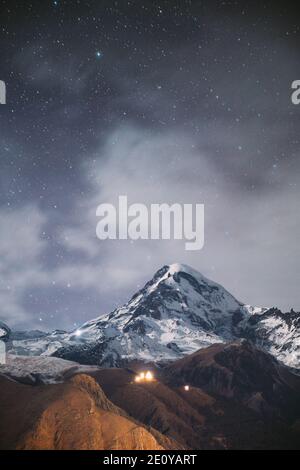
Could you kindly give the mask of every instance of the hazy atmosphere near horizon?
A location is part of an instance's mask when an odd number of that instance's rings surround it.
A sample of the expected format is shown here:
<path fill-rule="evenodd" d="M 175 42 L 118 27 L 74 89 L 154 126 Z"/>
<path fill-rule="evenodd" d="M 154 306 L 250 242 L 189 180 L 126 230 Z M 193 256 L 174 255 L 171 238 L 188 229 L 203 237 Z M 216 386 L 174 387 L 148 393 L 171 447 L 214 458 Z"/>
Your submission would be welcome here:
<path fill-rule="evenodd" d="M 37 328 L 46 331 L 56 328 L 74 329 L 85 321 L 109 312 L 126 301 L 165 264 L 185 263 L 222 285 L 239 300 L 252 305 L 299 310 L 300 215 L 299 210 L 300 180 L 300 106 L 291 103 L 292 81 L 299 79 L 299 17 L 283 7 L 273 7 L 273 16 L 265 14 L 270 2 L 251 2 L 230 2 L 152 1 L 59 1 L 1 2 L 1 16 L 6 17 L 0 29 L 1 57 L 0 76 L 7 88 L 6 105 L 0 105 L 0 319 L 15 329 Z M 197 203 L 205 205 L 205 245 L 201 251 L 186 251 L 184 240 L 99 240 L 96 236 L 96 207 L 102 203 L 117 203 L 118 195 L 127 195 L 129 203 Z"/>

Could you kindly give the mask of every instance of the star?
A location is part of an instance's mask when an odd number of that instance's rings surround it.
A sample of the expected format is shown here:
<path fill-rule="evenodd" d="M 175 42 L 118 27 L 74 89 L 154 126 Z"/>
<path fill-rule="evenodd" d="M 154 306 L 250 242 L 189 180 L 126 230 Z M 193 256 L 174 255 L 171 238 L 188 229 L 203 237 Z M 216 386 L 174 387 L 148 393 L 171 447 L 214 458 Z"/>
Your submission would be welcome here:
<path fill-rule="evenodd" d="M 102 53 L 101 51 L 97 51 L 96 53 L 96 57 L 99 58 L 101 58 L 103 54 Z"/>

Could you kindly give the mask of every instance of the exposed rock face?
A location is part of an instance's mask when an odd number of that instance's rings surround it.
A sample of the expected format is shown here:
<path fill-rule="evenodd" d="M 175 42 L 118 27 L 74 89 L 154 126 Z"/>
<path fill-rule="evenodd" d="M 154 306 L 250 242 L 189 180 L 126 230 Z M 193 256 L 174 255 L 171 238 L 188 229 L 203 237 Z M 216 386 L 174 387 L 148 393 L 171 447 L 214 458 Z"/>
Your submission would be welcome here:
<path fill-rule="evenodd" d="M 285 416 L 291 416 L 295 413 L 300 415 L 299 395 L 300 391 L 300 377 L 280 363 L 269 354 L 255 347 L 249 341 L 243 340 L 226 345 L 220 344 L 201 350 L 166 367 L 164 371 L 169 382 L 173 385 L 180 385 L 186 383 L 199 387 L 216 396 L 231 398 L 256 409 L 272 415 Z"/>
<path fill-rule="evenodd" d="M 0 375 L 0 391 L 1 395 L 0 406 L 0 449 L 31 449 L 35 450 L 44 449 L 77 449 L 81 450 L 88 449 L 94 450 L 99 449 L 145 449 L 158 450 L 163 449 L 151 432 L 142 425 L 133 421 L 107 399 L 104 393 L 96 382 L 91 377 L 81 374 L 63 384 L 36 386 L 31 386 L 18 383 Z"/>

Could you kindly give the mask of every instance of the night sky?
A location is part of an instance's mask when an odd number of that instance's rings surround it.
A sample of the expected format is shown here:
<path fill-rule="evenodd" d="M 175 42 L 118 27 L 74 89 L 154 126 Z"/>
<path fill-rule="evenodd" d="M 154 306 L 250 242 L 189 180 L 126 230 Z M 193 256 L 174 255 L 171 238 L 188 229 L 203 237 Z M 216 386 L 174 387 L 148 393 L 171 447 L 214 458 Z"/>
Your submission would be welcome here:
<path fill-rule="evenodd" d="M 300 77 L 299 45 L 300 41 L 299 14 L 287 0 L 275 8 L 274 2 L 212 1 L 1 1 L 0 45 L 1 49 L 0 78 L 7 83 L 7 105 L 0 105 L 0 318 L 14 328 L 70 329 L 123 303 L 163 265 L 175 262 L 187 263 L 212 279 L 222 284 L 240 300 L 253 305 L 299 309 L 300 216 L 299 212 L 300 176 L 300 107 L 291 103 L 291 83 Z M 119 194 L 127 194 L 130 202 L 205 203 L 205 248 L 197 252 L 186 252 L 182 241 L 101 241 L 96 238 L 96 207 L 103 202 L 115 202 Z"/>

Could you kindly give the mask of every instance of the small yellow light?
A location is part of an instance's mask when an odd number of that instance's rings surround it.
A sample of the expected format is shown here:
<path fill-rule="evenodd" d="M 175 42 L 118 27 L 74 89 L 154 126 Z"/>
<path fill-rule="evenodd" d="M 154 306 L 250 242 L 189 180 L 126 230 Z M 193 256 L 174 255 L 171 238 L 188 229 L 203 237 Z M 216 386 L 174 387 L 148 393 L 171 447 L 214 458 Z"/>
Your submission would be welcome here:
<path fill-rule="evenodd" d="M 185 391 L 189 391 L 190 390 L 190 386 L 189 385 L 185 385 L 184 388 Z"/>
<path fill-rule="evenodd" d="M 145 379 L 148 381 L 152 381 L 153 379 L 153 374 L 149 371 L 147 371 L 145 375 Z"/>

